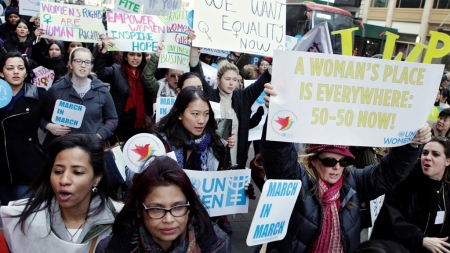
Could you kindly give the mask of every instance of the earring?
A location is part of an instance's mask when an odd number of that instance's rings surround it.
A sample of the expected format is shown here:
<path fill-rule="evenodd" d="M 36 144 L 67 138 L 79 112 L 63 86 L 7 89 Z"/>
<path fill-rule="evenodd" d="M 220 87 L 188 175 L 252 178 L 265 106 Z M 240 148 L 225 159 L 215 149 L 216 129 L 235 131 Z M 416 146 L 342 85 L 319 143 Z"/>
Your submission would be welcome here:
<path fill-rule="evenodd" d="M 180 120 L 181 120 L 181 116 L 177 118 L 179 119 Z"/>
<path fill-rule="evenodd" d="M 93 194 L 94 193 L 97 193 L 98 190 L 96 186 L 95 185 L 92 189 Z"/>

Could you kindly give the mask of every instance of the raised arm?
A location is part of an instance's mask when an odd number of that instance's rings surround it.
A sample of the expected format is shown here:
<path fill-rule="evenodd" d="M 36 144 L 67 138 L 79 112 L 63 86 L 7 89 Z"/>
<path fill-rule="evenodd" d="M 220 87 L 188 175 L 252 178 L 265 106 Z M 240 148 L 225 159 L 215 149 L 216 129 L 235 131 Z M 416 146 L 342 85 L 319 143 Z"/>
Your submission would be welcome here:
<path fill-rule="evenodd" d="M 98 78 L 104 82 L 112 84 L 112 81 L 114 73 L 114 69 L 111 67 L 106 67 L 106 62 L 109 54 L 108 49 L 108 44 L 110 43 L 108 37 L 104 35 L 101 35 L 102 43 L 102 49 L 98 51 L 98 52 L 94 61 L 94 66 L 93 71 L 97 74 Z"/>

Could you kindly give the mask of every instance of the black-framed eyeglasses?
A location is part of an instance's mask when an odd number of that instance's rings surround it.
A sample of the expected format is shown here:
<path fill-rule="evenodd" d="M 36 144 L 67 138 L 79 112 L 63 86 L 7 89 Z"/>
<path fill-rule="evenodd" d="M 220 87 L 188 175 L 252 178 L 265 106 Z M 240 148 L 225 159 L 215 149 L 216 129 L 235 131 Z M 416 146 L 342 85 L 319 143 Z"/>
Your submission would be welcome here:
<path fill-rule="evenodd" d="M 73 59 L 72 62 L 74 62 L 78 65 L 82 65 L 83 63 L 87 66 L 90 66 L 92 64 L 92 60 L 86 60 L 84 61 L 80 59 Z"/>
<path fill-rule="evenodd" d="M 323 165 L 327 167 L 334 167 L 338 162 L 342 168 L 353 164 L 353 159 L 352 159 L 348 157 L 344 157 L 339 160 L 337 160 L 334 158 L 326 157 L 328 158 L 321 158 L 317 156 L 317 158 L 322 164 Z"/>
<path fill-rule="evenodd" d="M 185 215 L 189 209 L 190 203 L 174 206 L 170 208 L 150 207 L 151 208 L 147 207 L 143 202 L 142 204 L 148 215 L 151 219 L 161 219 L 165 216 L 167 212 L 170 212 L 173 217 L 181 217 Z"/>

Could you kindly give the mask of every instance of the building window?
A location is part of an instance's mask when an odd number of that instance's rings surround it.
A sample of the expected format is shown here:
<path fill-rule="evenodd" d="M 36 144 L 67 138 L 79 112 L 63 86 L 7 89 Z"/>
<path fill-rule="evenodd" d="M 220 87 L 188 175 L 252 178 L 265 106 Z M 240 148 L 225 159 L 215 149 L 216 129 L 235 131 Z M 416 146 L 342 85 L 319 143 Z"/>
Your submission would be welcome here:
<path fill-rule="evenodd" d="M 389 0 L 372 0 L 372 4 L 371 7 L 382 8 L 387 8 L 387 3 L 388 5 Z"/>
<path fill-rule="evenodd" d="M 433 7 L 435 9 L 450 9 L 450 0 L 434 0 Z"/>
<path fill-rule="evenodd" d="M 425 3 L 425 0 L 398 0 L 397 3 L 396 8 L 423 8 Z"/>

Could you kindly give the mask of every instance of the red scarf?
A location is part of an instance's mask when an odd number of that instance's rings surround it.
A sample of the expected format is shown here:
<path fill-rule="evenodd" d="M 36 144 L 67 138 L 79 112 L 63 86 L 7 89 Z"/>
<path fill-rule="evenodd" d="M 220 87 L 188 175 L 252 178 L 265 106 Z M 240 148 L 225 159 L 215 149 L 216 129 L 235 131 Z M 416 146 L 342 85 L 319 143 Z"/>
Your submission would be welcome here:
<path fill-rule="evenodd" d="M 319 178 L 320 192 L 321 198 L 323 206 L 323 219 L 321 233 L 318 239 L 314 244 L 312 252 L 316 253 L 323 252 L 332 252 L 334 253 L 343 252 L 343 249 L 340 236 L 340 228 L 339 215 L 338 211 L 340 206 L 339 196 L 340 198 L 340 191 L 343 180 L 343 176 L 332 186 L 320 179 Z"/>
<path fill-rule="evenodd" d="M 136 68 L 136 74 L 134 74 L 131 68 L 127 64 L 126 68 L 130 90 L 128 98 L 125 107 L 125 112 L 128 112 L 131 108 L 136 108 L 136 118 L 134 128 L 137 129 L 145 128 L 145 116 L 146 118 L 144 103 L 143 86 L 140 77 L 140 70 Z"/>

